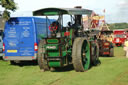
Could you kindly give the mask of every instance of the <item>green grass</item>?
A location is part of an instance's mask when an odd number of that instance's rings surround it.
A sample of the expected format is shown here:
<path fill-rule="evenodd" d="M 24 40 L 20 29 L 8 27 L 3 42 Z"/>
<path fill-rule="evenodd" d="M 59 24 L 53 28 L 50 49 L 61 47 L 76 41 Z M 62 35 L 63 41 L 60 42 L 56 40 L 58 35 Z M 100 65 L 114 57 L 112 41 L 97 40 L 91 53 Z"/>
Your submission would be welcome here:
<path fill-rule="evenodd" d="M 114 52 L 115 57 L 125 57 L 125 53 L 123 49 L 123 47 L 115 47 Z"/>
<path fill-rule="evenodd" d="M 93 67 L 87 71 L 85 72 L 76 72 L 73 70 L 71 70 L 63 72 L 40 72 L 39 67 L 37 66 L 22 66 L 24 67 L 10 65 L 10 64 L 11 63 L 0 60 L 0 85 L 128 85 L 128 59 L 125 58 L 123 50 L 121 47 L 113 49 L 115 50 L 115 57 L 102 57 L 100 58 L 101 62 L 101 65 Z"/>

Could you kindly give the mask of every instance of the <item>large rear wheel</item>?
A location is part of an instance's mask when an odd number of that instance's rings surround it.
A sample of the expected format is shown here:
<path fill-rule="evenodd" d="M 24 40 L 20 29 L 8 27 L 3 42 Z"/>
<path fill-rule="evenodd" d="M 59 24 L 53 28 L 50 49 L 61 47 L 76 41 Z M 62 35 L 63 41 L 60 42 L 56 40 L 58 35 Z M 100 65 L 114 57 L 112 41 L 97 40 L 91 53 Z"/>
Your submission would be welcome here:
<path fill-rule="evenodd" d="M 38 62 L 39 66 L 42 71 L 46 71 L 49 70 L 49 65 L 48 67 L 47 59 L 44 57 L 46 57 L 45 52 L 45 50 L 43 46 L 45 45 L 45 40 L 41 40 L 38 46 Z"/>
<path fill-rule="evenodd" d="M 72 52 L 72 56 L 74 69 L 78 72 L 84 72 L 84 71 L 89 69 L 90 65 L 90 45 L 88 41 L 84 38 L 76 38 L 74 41 Z"/>

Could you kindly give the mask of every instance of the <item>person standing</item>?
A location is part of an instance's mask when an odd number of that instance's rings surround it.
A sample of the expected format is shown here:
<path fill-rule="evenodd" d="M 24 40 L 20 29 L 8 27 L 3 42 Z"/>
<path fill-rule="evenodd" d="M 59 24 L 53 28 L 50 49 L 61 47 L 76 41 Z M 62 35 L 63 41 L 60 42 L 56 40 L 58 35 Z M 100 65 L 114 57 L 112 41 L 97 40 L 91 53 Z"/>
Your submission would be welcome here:
<path fill-rule="evenodd" d="M 127 38 L 124 43 L 124 49 L 126 56 L 127 59 L 128 57 L 128 38 Z"/>

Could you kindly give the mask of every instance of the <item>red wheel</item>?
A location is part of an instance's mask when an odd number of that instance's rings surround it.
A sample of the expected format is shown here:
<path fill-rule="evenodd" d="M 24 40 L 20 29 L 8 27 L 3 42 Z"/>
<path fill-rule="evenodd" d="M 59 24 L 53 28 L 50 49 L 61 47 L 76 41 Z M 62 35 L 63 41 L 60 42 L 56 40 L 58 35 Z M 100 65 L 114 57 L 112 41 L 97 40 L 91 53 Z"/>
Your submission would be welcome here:
<path fill-rule="evenodd" d="M 56 25 L 52 26 L 54 25 L 50 25 L 49 28 L 50 31 L 52 32 L 57 30 L 58 28 L 58 26 Z"/>

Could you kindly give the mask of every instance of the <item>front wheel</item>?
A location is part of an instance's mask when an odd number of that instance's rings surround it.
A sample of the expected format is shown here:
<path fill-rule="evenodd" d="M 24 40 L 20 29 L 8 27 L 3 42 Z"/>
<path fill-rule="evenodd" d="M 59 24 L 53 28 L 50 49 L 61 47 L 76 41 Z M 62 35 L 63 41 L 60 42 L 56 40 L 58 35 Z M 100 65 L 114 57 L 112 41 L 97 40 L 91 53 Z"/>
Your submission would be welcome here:
<path fill-rule="evenodd" d="M 94 42 L 90 45 L 93 45 L 91 47 L 91 51 L 92 55 L 91 53 L 91 60 L 92 58 L 91 62 L 94 66 L 98 65 L 99 61 L 99 47 L 98 43 Z"/>
<path fill-rule="evenodd" d="M 46 57 L 44 53 L 45 53 L 45 50 L 43 46 L 45 45 L 45 40 L 41 40 L 38 46 L 39 50 L 38 48 L 38 60 L 39 68 L 43 71 L 45 71 L 49 70 L 49 65 L 48 67 L 47 59 L 44 57 Z"/>
<path fill-rule="evenodd" d="M 110 57 L 113 57 L 114 55 L 114 48 L 110 48 Z"/>

